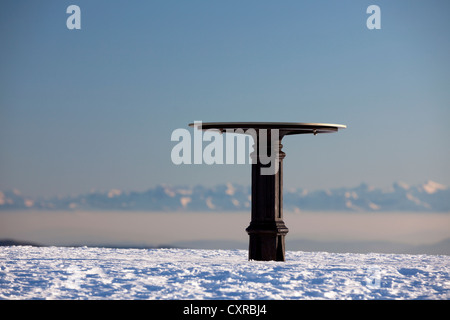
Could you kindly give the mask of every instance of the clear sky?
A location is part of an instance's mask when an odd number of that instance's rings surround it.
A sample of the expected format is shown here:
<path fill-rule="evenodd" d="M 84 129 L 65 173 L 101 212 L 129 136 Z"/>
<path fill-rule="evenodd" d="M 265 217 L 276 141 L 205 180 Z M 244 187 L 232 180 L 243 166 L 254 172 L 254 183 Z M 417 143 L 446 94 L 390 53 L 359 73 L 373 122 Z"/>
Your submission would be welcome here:
<path fill-rule="evenodd" d="M 116 188 L 127 190 L 143 190 L 161 183 L 211 185 L 228 182 L 250 184 L 250 165 L 173 165 L 169 156 L 175 143 L 170 140 L 172 131 L 194 121 L 261 121 L 324 122 L 346 124 L 348 128 L 336 134 L 284 138 L 285 163 L 285 187 L 326 188 L 357 185 L 362 182 L 381 187 L 389 186 L 396 180 L 416 185 L 430 179 L 450 186 L 450 35 L 450 1 L 375 0 L 329 1 L 200 0 L 136 1 L 33 1 L 3 0 L 0 4 L 0 190 L 17 188 L 24 194 L 34 196 L 64 195 Z M 67 6 L 77 4 L 81 10 L 81 30 L 69 30 L 66 26 Z M 369 30 L 366 25 L 368 5 L 377 4 L 381 10 L 381 30 Z"/>

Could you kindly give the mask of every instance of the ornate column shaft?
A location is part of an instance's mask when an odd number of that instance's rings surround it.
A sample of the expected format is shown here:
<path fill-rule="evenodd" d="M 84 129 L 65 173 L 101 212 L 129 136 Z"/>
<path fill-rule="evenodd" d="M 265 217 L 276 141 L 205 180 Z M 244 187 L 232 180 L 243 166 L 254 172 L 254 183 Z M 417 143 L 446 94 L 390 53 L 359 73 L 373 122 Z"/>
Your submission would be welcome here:
<path fill-rule="evenodd" d="M 281 151 L 282 146 L 281 142 L 282 136 L 273 144 L 276 150 L 271 150 L 271 134 L 267 134 L 267 149 L 277 153 L 275 159 L 278 163 L 278 169 L 274 174 L 268 175 L 261 174 L 261 169 L 270 167 L 270 163 L 266 164 L 261 163 L 259 145 L 260 135 L 258 130 L 255 143 L 258 147 L 254 146 L 254 150 L 258 150 L 252 154 L 252 205 L 251 220 L 250 224 L 246 230 L 250 237 L 249 248 L 249 260 L 257 260 L 266 261 L 270 260 L 281 261 L 285 261 L 285 236 L 288 230 L 283 220 L 283 160 L 286 154 Z"/>

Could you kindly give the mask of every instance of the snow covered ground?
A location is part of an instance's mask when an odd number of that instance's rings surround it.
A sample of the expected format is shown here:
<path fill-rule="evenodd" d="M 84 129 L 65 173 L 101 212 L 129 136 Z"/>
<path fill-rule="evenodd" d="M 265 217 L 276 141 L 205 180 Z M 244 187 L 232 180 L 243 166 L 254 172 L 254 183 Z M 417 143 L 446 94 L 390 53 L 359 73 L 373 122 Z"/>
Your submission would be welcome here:
<path fill-rule="evenodd" d="M 286 252 L 287 262 L 265 262 L 247 261 L 247 250 L 137 249 L 119 249 L 76 247 L 47 247 L 12 246 L 0 248 L 0 299 L 7 299 L 450 299 L 450 256 L 386 254 L 345 254 L 318 252 Z"/>

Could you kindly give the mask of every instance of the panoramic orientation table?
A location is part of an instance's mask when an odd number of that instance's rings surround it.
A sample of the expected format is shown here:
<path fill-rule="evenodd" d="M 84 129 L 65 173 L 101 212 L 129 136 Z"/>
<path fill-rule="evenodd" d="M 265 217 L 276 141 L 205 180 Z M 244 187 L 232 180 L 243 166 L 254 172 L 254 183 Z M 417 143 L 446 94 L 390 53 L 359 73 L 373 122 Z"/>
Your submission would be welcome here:
<path fill-rule="evenodd" d="M 347 127 L 345 125 L 335 124 L 311 123 L 266 122 L 210 122 L 206 123 L 192 123 L 188 125 L 203 130 L 217 130 L 221 132 L 251 134 L 254 140 L 254 151 L 251 155 L 252 161 L 252 184 L 251 207 L 251 221 L 246 230 L 249 235 L 249 260 L 271 261 L 285 261 L 285 235 L 289 232 L 283 220 L 283 191 L 282 187 L 283 181 L 283 171 L 282 164 L 285 154 L 282 150 L 281 140 L 285 135 L 308 134 L 331 133 Z M 277 166 L 272 175 L 264 173 L 271 164 L 261 160 L 262 151 L 266 155 L 276 153 Z"/>

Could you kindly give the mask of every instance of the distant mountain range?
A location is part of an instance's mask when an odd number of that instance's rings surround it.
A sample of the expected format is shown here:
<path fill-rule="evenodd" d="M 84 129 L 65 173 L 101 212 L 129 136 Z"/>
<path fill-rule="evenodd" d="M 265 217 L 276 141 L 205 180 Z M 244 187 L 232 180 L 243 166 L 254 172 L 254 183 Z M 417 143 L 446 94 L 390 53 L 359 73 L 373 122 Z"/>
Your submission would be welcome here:
<path fill-rule="evenodd" d="M 248 211 L 251 207 L 251 187 L 228 183 L 212 187 L 198 186 L 174 186 L 160 185 L 143 192 L 127 192 L 116 189 L 105 192 L 92 192 L 76 196 L 33 199 L 23 195 L 17 190 L 0 192 L 0 210 L 31 209 L 60 210 L 123 210 L 156 211 Z M 395 183 L 387 190 L 377 189 L 364 184 L 351 188 L 341 188 L 313 191 L 305 189 L 284 189 L 283 198 L 283 206 L 285 210 L 298 211 L 413 211 L 450 212 L 450 188 L 432 180 L 417 186 L 410 186 L 400 182 Z"/>

